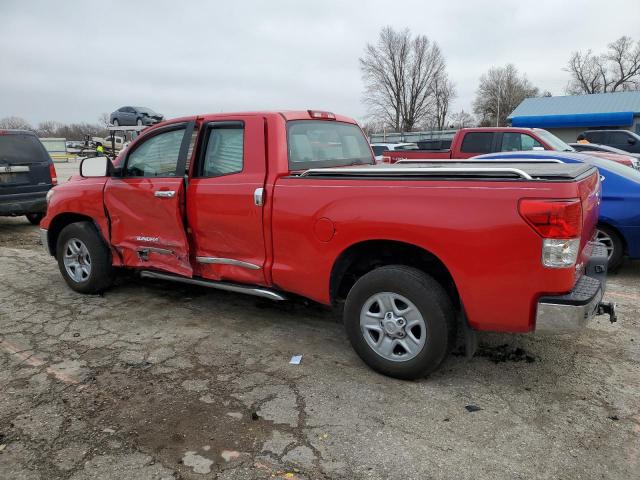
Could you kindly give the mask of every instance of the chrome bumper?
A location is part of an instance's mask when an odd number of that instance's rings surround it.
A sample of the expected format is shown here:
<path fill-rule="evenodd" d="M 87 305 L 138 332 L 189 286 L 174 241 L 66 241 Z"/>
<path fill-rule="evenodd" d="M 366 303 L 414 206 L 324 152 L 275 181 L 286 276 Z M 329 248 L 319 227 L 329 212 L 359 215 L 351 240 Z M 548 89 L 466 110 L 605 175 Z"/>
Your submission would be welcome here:
<path fill-rule="evenodd" d="M 543 296 L 538 300 L 535 332 L 554 333 L 568 333 L 575 332 L 583 328 L 590 319 L 597 315 L 608 314 L 612 322 L 616 322 L 615 304 L 603 303 L 602 299 L 605 293 L 607 266 L 608 261 L 606 248 L 602 244 L 596 243 L 593 246 L 593 253 L 586 267 L 585 274 L 578 281 L 571 292 L 563 295 Z"/>
<path fill-rule="evenodd" d="M 49 247 L 48 236 L 48 230 L 46 229 L 42 229 L 41 227 L 40 232 L 40 238 L 44 249 L 49 255 L 53 255 Z"/>
<path fill-rule="evenodd" d="M 550 297 L 546 297 L 538 302 L 536 318 L 536 332 L 551 333 L 569 333 L 578 331 L 583 328 L 589 320 L 599 313 L 599 309 L 603 294 L 602 287 L 598 287 L 593 296 L 584 303 L 577 301 L 573 304 L 569 303 L 557 303 Z"/>

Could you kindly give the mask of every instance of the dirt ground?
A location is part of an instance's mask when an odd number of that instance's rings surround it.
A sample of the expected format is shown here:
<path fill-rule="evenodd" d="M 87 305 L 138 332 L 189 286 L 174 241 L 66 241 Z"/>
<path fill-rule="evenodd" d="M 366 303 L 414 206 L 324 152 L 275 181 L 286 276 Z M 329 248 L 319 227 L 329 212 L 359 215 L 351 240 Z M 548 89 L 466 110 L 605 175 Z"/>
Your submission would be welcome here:
<path fill-rule="evenodd" d="M 453 354 L 435 376 L 411 383 L 382 377 L 368 369 L 352 351 L 336 315 L 315 305 L 271 303 L 242 295 L 124 277 L 103 296 L 82 296 L 65 287 L 55 262 L 39 245 L 37 229 L 22 218 L 0 218 L 0 479 L 241 479 L 266 478 L 323 479 L 637 479 L 640 463 L 640 262 L 628 263 L 609 280 L 607 297 L 620 305 L 617 325 L 600 316 L 580 336 L 480 335 L 482 350 L 471 360 Z M 304 354 L 300 365 L 288 364 L 294 354 Z"/>

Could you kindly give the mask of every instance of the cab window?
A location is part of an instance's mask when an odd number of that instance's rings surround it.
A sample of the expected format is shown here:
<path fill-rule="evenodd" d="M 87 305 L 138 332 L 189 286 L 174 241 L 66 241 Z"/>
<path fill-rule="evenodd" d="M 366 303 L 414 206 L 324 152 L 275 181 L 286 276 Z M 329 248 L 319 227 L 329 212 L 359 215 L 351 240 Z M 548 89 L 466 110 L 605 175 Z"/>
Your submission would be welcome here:
<path fill-rule="evenodd" d="M 533 150 L 534 147 L 543 148 L 541 144 L 532 137 L 530 135 L 518 133 L 508 133 L 503 133 L 502 138 L 501 151 L 505 152 L 512 151 L 524 151 Z"/>
<path fill-rule="evenodd" d="M 484 153 L 492 153 L 493 132 L 469 132 L 464 135 L 461 147 L 461 152 L 466 153 L 475 153 L 479 154 Z"/>
<path fill-rule="evenodd" d="M 180 149 L 186 128 L 179 128 L 154 135 L 139 146 L 128 155 L 125 172 L 125 176 L 132 177 L 175 177 Z"/>
<path fill-rule="evenodd" d="M 244 148 L 244 125 L 240 122 L 227 122 L 218 124 L 210 124 L 205 138 L 204 153 L 202 160 L 201 176 L 208 177 L 213 177 L 232 174 L 242 172 L 243 168 Z"/>

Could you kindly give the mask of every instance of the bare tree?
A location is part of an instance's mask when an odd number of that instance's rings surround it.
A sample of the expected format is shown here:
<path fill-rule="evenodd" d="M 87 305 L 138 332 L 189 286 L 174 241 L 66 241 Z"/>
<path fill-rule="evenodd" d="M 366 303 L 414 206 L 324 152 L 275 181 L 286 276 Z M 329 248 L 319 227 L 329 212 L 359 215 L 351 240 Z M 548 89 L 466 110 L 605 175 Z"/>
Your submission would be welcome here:
<path fill-rule="evenodd" d="M 537 96 L 539 92 L 538 88 L 533 86 L 523 73 L 521 76 L 514 65 L 509 64 L 504 67 L 493 67 L 485 74 L 481 76 L 479 85 L 473 105 L 473 109 L 479 120 L 481 126 L 505 126 L 507 117 L 525 98 Z"/>
<path fill-rule="evenodd" d="M 59 130 L 62 126 L 60 123 L 53 121 L 45 121 L 38 124 L 36 131 L 38 136 L 43 138 L 48 137 L 56 137 Z"/>
<path fill-rule="evenodd" d="M 110 116 L 108 113 L 104 112 L 102 113 L 101 113 L 98 119 L 99 119 L 100 124 L 104 125 L 105 128 L 109 126 L 110 124 Z"/>
<path fill-rule="evenodd" d="M 452 128 L 458 129 L 472 127 L 477 125 L 475 118 L 469 113 L 464 111 L 462 108 L 461 111 L 457 113 L 451 115 L 450 120 L 449 126 Z"/>
<path fill-rule="evenodd" d="M 13 116 L 0 119 L 0 128 L 7 129 L 33 130 L 33 127 L 24 119 L 16 116 Z"/>
<path fill-rule="evenodd" d="M 596 55 L 590 50 L 583 52 L 577 51 L 572 53 L 565 69 L 572 76 L 566 89 L 568 94 L 588 94 L 621 91 L 636 90 L 640 89 L 640 41 L 634 42 L 630 37 L 624 36 L 608 45 L 608 49 L 604 54 Z"/>
<path fill-rule="evenodd" d="M 442 75 L 445 69 L 445 62 L 438 45 L 423 35 L 413 36 L 408 29 L 397 32 L 390 27 L 386 27 L 381 30 L 377 44 L 367 44 L 364 55 L 360 59 L 360 65 L 365 87 L 364 101 L 368 107 L 370 116 L 397 131 L 411 131 L 433 111 L 434 101 L 432 85 L 436 77 Z"/>
<path fill-rule="evenodd" d="M 445 129 L 446 121 L 448 116 L 451 103 L 456 98 L 456 93 L 455 86 L 452 81 L 448 78 L 446 72 L 442 71 L 440 75 L 436 76 L 432 85 L 432 93 L 434 100 L 434 126 L 439 130 Z"/>

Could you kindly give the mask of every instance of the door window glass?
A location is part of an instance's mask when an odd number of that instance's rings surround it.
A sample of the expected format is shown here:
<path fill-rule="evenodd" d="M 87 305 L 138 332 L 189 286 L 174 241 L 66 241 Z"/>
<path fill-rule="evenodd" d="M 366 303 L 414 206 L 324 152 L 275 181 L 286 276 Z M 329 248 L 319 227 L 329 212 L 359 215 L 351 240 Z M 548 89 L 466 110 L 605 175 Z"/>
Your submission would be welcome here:
<path fill-rule="evenodd" d="M 186 130 L 182 127 L 181 129 L 173 130 L 155 135 L 144 142 L 129 155 L 125 174 L 130 177 L 172 177 L 176 176 L 177 165 L 181 144 Z"/>
<path fill-rule="evenodd" d="M 241 124 L 230 126 L 215 126 L 209 129 L 203 165 L 203 170 L 202 175 L 208 177 L 225 175 L 242 172 L 243 168 L 243 147 L 244 129 Z"/>
<path fill-rule="evenodd" d="M 628 140 L 631 138 L 626 132 L 610 132 L 609 135 L 609 143 L 616 145 L 622 145 L 629 144 Z"/>
<path fill-rule="evenodd" d="M 461 148 L 461 152 L 466 153 L 491 153 L 491 147 L 493 139 L 493 132 L 470 132 L 465 134 Z"/>
<path fill-rule="evenodd" d="M 522 151 L 533 150 L 534 147 L 542 148 L 541 144 L 529 135 L 518 133 L 503 133 L 502 138 L 501 151 Z"/>

